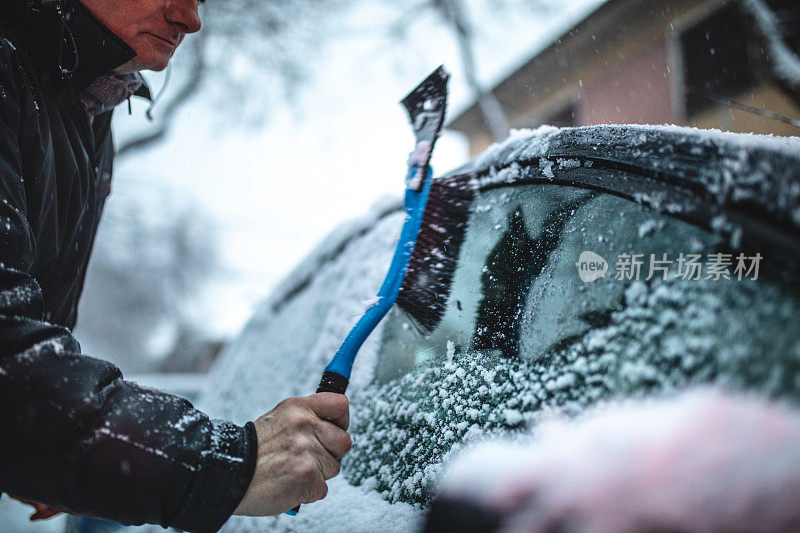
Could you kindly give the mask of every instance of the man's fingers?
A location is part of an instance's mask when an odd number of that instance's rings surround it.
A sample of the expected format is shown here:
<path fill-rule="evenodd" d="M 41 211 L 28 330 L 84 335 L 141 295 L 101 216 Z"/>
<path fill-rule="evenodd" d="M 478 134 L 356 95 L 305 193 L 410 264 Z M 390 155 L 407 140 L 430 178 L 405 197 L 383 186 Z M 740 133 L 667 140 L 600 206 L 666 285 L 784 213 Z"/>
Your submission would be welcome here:
<path fill-rule="evenodd" d="M 319 500 L 323 498 L 327 495 L 328 488 L 322 471 L 316 460 L 310 459 L 306 468 L 302 474 L 303 485 L 303 497 L 301 497 L 301 503 L 311 503 Z"/>
<path fill-rule="evenodd" d="M 309 405 L 313 412 L 320 418 L 331 422 L 345 431 L 349 426 L 349 403 L 347 399 L 344 395 L 332 393 L 319 393 L 308 397 Z"/>
<path fill-rule="evenodd" d="M 338 475 L 340 471 L 340 462 L 326 450 L 319 446 L 317 457 L 323 478 L 326 480 L 330 479 Z"/>
<path fill-rule="evenodd" d="M 352 445 L 352 439 L 349 434 L 332 423 L 322 420 L 315 426 L 315 431 L 317 439 L 327 451 L 331 455 L 338 460 L 342 458 L 350 449 Z"/>

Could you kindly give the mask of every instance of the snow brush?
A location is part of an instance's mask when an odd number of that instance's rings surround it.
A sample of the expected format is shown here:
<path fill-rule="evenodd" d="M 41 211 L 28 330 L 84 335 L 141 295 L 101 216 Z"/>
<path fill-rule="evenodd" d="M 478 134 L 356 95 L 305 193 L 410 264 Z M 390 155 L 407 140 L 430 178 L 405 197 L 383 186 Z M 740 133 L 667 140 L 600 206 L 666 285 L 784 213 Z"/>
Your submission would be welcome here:
<path fill-rule="evenodd" d="M 387 274 L 372 305 L 367 309 L 349 333 L 324 371 L 317 392 L 332 392 L 342 394 L 346 391 L 355 358 L 362 344 L 398 299 L 419 234 L 433 180 L 430 165 L 432 150 L 443 124 L 446 109 L 448 73 L 440 66 L 407 96 L 402 101 L 414 130 L 416 145 L 409 158 L 404 201 L 406 216 L 396 248 Z"/>
<path fill-rule="evenodd" d="M 324 371 L 317 392 L 346 393 L 355 358 L 362 344 L 396 302 L 420 332 L 425 333 L 432 331 L 443 316 L 476 187 L 474 179 L 434 180 L 430 164 L 432 151 L 444 122 L 447 100 L 448 73 L 440 66 L 427 78 L 402 100 L 415 134 L 415 148 L 409 157 L 404 202 L 406 216 L 388 272 L 372 304 L 353 327 Z M 300 506 L 286 513 L 296 515 Z"/>

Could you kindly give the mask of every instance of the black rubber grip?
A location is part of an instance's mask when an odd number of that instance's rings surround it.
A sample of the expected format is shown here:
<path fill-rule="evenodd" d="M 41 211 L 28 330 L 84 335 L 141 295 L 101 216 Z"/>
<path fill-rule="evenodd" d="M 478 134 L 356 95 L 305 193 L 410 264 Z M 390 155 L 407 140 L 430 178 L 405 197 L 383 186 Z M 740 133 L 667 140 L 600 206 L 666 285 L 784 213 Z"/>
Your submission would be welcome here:
<path fill-rule="evenodd" d="M 324 371 L 319 385 L 316 392 L 318 393 L 325 392 L 330 392 L 344 395 L 349 384 L 349 380 L 337 373 L 328 371 Z M 300 505 L 299 505 L 293 509 L 295 515 L 300 509 Z"/>
<path fill-rule="evenodd" d="M 343 376 L 337 373 L 328 371 L 324 371 L 319 385 L 316 392 L 318 393 L 325 392 L 330 392 L 344 395 L 349 384 L 349 380 Z"/>

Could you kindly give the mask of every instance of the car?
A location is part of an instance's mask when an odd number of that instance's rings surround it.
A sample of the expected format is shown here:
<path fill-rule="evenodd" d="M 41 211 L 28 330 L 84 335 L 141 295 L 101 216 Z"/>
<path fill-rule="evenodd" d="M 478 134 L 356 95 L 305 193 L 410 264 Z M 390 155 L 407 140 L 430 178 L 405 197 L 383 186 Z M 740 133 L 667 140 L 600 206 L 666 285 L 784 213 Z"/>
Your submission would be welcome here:
<path fill-rule="evenodd" d="M 368 339 L 357 358 L 350 385 L 352 449 L 342 462 L 342 474 L 331 482 L 327 499 L 303 507 L 297 517 L 231 518 L 225 531 L 407 531 L 421 526 L 446 462 L 470 443 L 518 433 L 555 414 L 571 416 L 614 399 L 647 397 L 707 383 L 793 402 L 800 400 L 800 338 L 797 319 L 800 303 L 800 139 L 739 134 L 666 126 L 590 126 L 519 131 L 459 168 L 437 178 L 434 187 L 457 181 L 475 183 L 475 193 L 440 324 L 428 335 L 421 335 L 414 318 L 395 307 Z M 404 217 L 400 201 L 392 200 L 377 204 L 369 215 L 336 230 L 275 289 L 215 365 L 199 407 L 214 415 L 244 423 L 286 397 L 313 393 L 323 368 L 382 281 Z"/>

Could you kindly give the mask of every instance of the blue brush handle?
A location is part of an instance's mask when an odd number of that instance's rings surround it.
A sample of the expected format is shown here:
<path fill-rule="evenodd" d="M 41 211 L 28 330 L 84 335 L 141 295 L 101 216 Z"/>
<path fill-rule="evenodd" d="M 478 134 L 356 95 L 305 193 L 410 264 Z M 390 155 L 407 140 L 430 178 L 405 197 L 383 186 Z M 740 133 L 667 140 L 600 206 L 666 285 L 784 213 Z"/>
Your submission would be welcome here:
<path fill-rule="evenodd" d="M 349 380 L 356 355 L 365 340 L 397 300 L 407 267 L 415 245 L 420 228 L 432 182 L 432 171 L 430 166 L 423 184 L 419 191 L 407 186 L 404 202 L 406 217 L 387 275 L 377 294 L 378 300 L 376 304 L 366 310 L 347 336 L 325 370 L 340 375 Z M 412 165 L 409 170 L 407 182 L 412 180 L 417 171 L 417 165 Z"/>
<path fill-rule="evenodd" d="M 404 202 L 406 217 L 388 272 L 377 294 L 378 301 L 364 313 L 348 334 L 336 353 L 323 372 L 323 377 L 317 392 L 330 392 L 345 394 L 356 355 L 363 343 L 396 301 L 418 236 L 432 182 L 432 169 L 429 165 L 423 185 L 417 190 L 410 186 L 406 188 Z M 415 163 L 409 169 L 405 183 L 411 183 L 417 172 L 418 167 Z M 296 516 L 301 506 L 285 512 L 291 516 Z"/>

